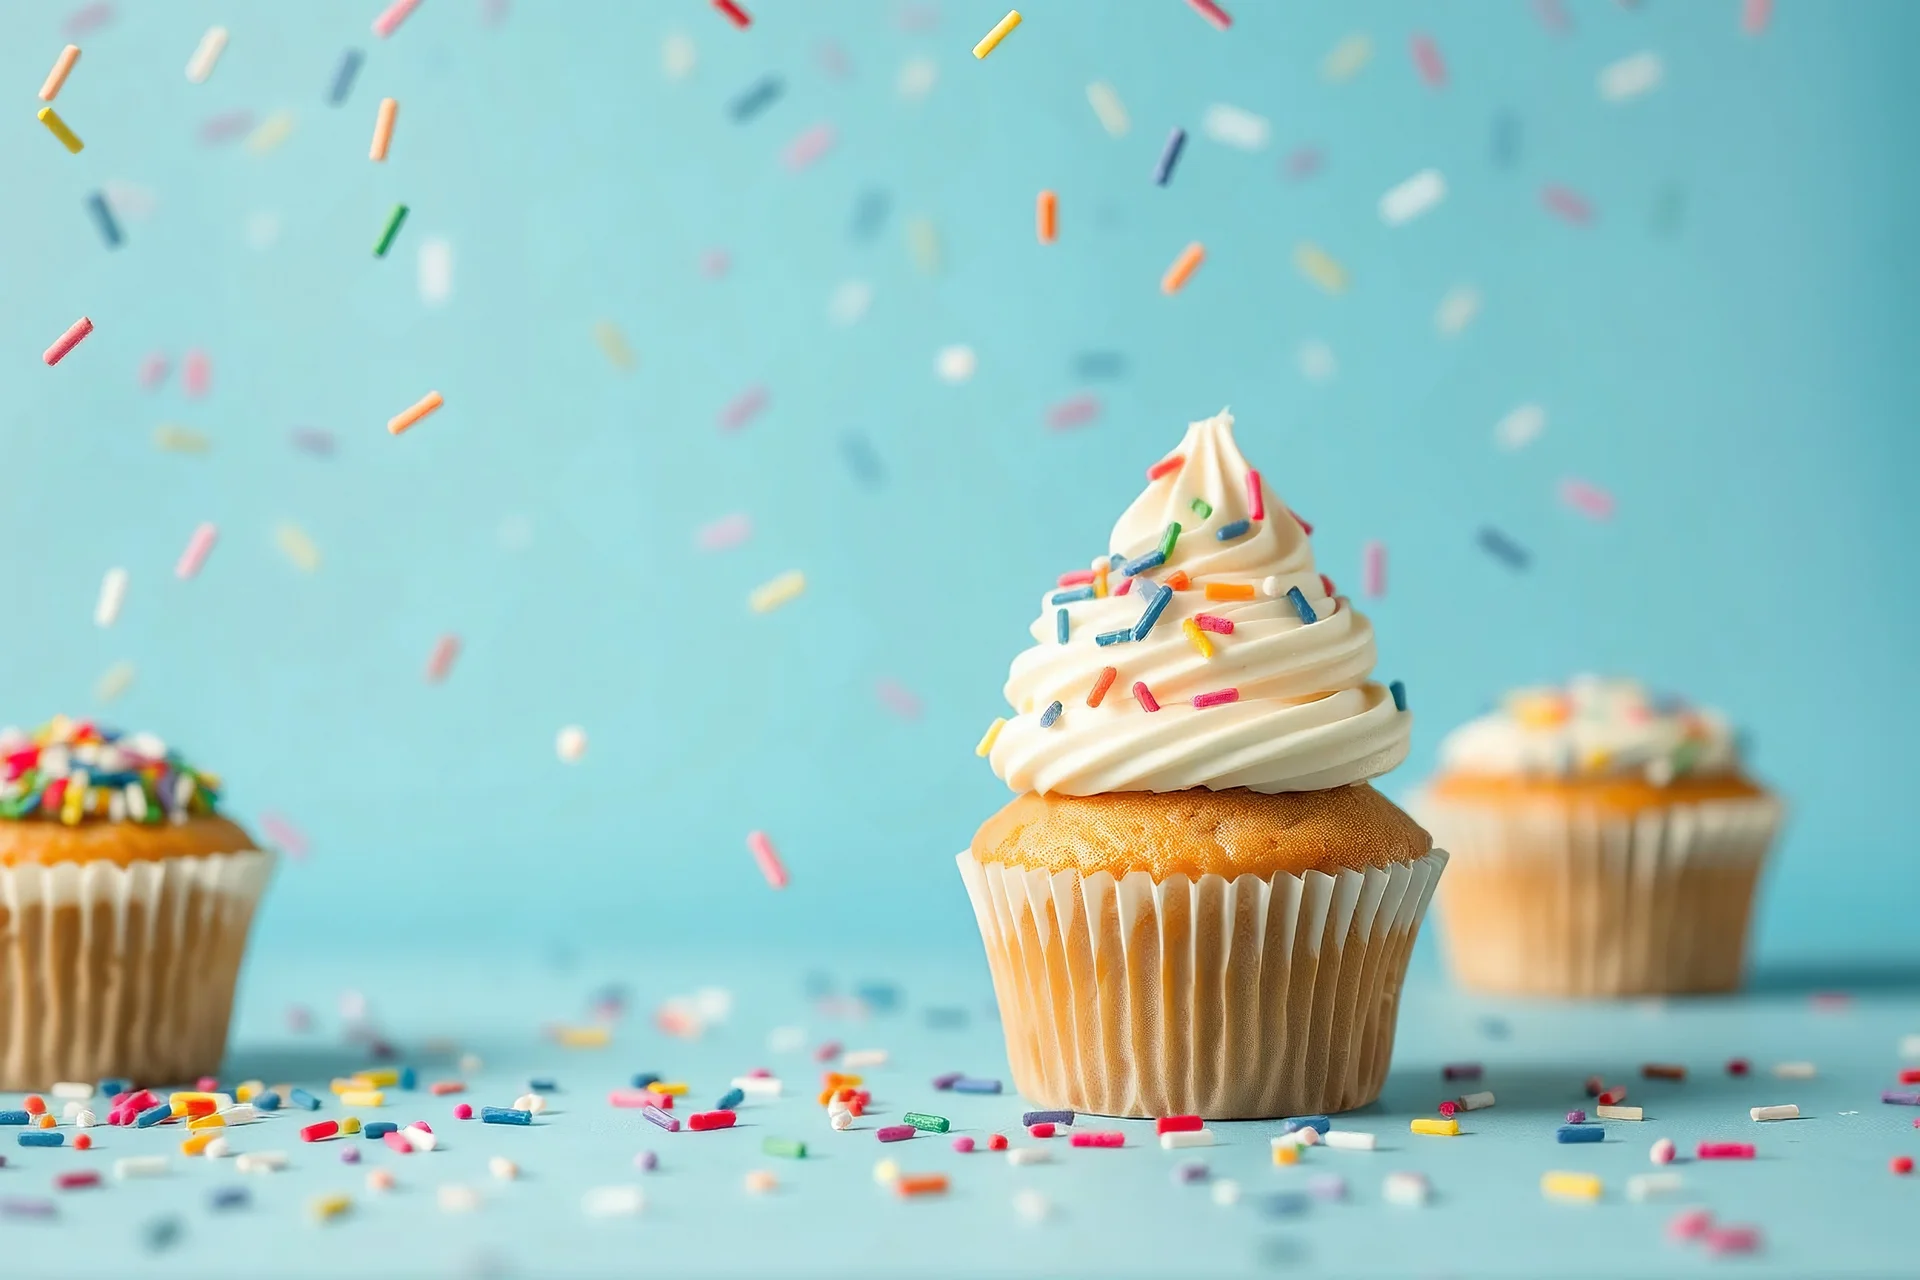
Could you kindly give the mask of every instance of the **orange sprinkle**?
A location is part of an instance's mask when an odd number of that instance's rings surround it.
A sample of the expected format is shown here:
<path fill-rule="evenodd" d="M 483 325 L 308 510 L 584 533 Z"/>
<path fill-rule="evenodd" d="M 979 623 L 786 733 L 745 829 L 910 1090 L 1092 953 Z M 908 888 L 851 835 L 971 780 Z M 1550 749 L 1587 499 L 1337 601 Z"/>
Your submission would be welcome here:
<path fill-rule="evenodd" d="M 442 396 L 436 391 L 432 391 L 411 407 L 389 420 L 388 429 L 391 434 L 396 436 L 404 432 L 428 415 L 440 408 L 444 402 Z"/>
<path fill-rule="evenodd" d="M 1109 566 L 1107 562 L 1103 561 L 1095 568 L 1095 598 L 1105 598 L 1109 593 L 1108 588 Z"/>
<path fill-rule="evenodd" d="M 23 1101 L 23 1108 L 31 1115 L 39 1116 L 47 1111 L 46 1103 L 40 1095 L 34 1094 L 28 1094 Z"/>
<path fill-rule="evenodd" d="M 817 1099 L 819 1105 L 825 1106 L 833 1100 L 835 1092 L 835 1088 L 829 1087 L 822 1090 Z"/>
<path fill-rule="evenodd" d="M 918 1195 L 945 1193 L 948 1189 L 948 1178 L 944 1175 L 934 1174 L 904 1176 L 896 1181 L 895 1187 L 900 1196 L 907 1197 Z"/>
<path fill-rule="evenodd" d="M 1117 677 L 1117 668 L 1110 666 L 1103 668 L 1094 685 L 1087 696 L 1086 703 L 1088 707 L 1098 707 Z"/>
<path fill-rule="evenodd" d="M 1152 481 L 1157 480 L 1179 469 L 1184 463 L 1184 454 L 1173 454 L 1151 466 L 1146 473 L 1147 480 Z"/>
<path fill-rule="evenodd" d="M 387 158 L 397 114 L 397 100 L 385 97 L 378 106 L 376 125 L 369 153 L 370 159 L 376 162 L 384 162 Z"/>
<path fill-rule="evenodd" d="M 1160 285 L 1163 293 L 1171 295 L 1181 290 L 1204 259 L 1205 254 L 1203 246 L 1198 242 L 1193 242 L 1186 247 L 1164 275 Z"/>
<path fill-rule="evenodd" d="M 442 1096 L 464 1092 L 466 1087 L 464 1081 L 450 1080 L 436 1081 L 430 1085 L 430 1093 L 435 1096 Z"/>
<path fill-rule="evenodd" d="M 52 1114 L 44 1112 L 38 1115 L 34 1123 L 40 1128 L 45 1129 L 50 1129 L 55 1127 L 57 1123 L 56 1119 Z"/>
<path fill-rule="evenodd" d="M 1256 599 L 1256 593 L 1253 585 L 1246 583 L 1208 583 L 1205 588 L 1205 599 L 1212 601 L 1243 601 Z"/>
<path fill-rule="evenodd" d="M 1185 570 L 1178 570 L 1171 574 L 1164 580 L 1164 584 L 1176 591 L 1188 589 L 1191 585 L 1191 580 Z"/>
<path fill-rule="evenodd" d="M 182 1154 L 188 1156 L 199 1155 L 215 1138 L 221 1136 L 217 1132 L 207 1131 L 195 1135 L 182 1142 L 180 1148 Z"/>
<path fill-rule="evenodd" d="M 1037 235 L 1040 243 L 1051 244 L 1055 242 L 1057 235 L 1057 194 L 1050 190 L 1043 190 L 1038 195 L 1036 207 L 1036 217 Z"/>

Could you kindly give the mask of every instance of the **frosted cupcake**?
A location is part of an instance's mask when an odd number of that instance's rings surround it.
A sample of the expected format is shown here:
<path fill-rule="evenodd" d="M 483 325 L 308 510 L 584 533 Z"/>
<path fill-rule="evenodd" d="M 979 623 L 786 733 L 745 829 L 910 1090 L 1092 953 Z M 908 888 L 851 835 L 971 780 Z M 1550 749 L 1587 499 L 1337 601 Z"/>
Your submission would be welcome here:
<path fill-rule="evenodd" d="M 0 1028 L 0 1090 L 40 1089 L 56 1081 L 121 1077 L 158 1084 L 216 1073 L 224 1051 L 234 991 L 254 907 L 267 882 L 271 861 L 239 826 L 217 815 L 218 779 L 192 768 L 150 733 L 123 736 L 61 717 L 31 733 L 0 728 Z"/>
<path fill-rule="evenodd" d="M 1740 982 L 1756 883 L 1784 810 L 1776 798 L 1742 773 L 1735 735 L 1719 713 L 1652 700 L 1633 682 L 1581 677 L 1564 689 L 1527 689 L 1508 695 L 1501 708 L 1454 731 L 1441 746 L 1441 771 L 1415 803 L 1417 813 L 1456 856 L 1441 908 L 1444 940 L 1455 973 L 1466 986 L 1493 992 L 1585 997 L 1728 991 Z"/>
<path fill-rule="evenodd" d="M 1416 931 L 1446 858 L 1415 823 L 1367 784 L 1405 758 L 1411 724 L 1400 691 L 1369 681 L 1375 650 L 1370 624 L 1314 568 L 1306 530 L 1244 461 L 1225 414 L 1191 425 L 1177 451 L 1149 468 L 1147 488 L 1114 526 L 1109 552 L 1044 595 L 1032 647 L 1015 658 L 1004 692 L 1015 713 L 993 727 L 979 749 L 1018 796 L 983 826 L 959 861 L 984 939 L 1017 1087 L 1041 1105 L 1123 1117 L 1193 1113 L 1223 1119 L 1338 1111 L 1373 1101 L 1387 1072 L 1402 981 Z"/>

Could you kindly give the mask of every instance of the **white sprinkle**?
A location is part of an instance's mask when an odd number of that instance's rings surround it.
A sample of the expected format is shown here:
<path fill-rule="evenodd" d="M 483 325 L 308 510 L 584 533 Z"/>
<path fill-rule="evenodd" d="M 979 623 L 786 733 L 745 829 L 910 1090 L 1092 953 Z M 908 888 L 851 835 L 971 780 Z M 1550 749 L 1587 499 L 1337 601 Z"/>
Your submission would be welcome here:
<path fill-rule="evenodd" d="M 662 46 L 662 67 L 669 79 L 677 80 L 684 79 L 694 71 L 697 61 L 697 52 L 693 41 L 683 34 L 675 33 L 667 36 Z"/>
<path fill-rule="evenodd" d="M 873 299 L 873 287 L 863 280 L 849 280 L 841 283 L 830 297 L 827 311 L 830 321 L 837 326 L 844 327 L 857 323 L 867 312 Z"/>
<path fill-rule="evenodd" d="M 830 1111 L 828 1117 L 830 1126 L 837 1131 L 844 1131 L 850 1129 L 853 1121 L 853 1117 L 849 1109 Z"/>
<path fill-rule="evenodd" d="M 220 1110 L 219 1113 L 229 1126 L 252 1123 L 261 1119 L 263 1113 L 251 1103 L 241 1103 Z"/>
<path fill-rule="evenodd" d="M 577 725 L 567 725 L 557 733 L 555 745 L 556 753 L 563 763 L 573 764 L 581 760 L 586 752 L 588 743 L 585 730 Z"/>
<path fill-rule="evenodd" d="M 842 1066 L 848 1068 L 874 1067 L 883 1066 L 888 1062 L 888 1052 L 883 1049 L 868 1049 L 846 1052 L 842 1058 Z"/>
<path fill-rule="evenodd" d="M 1036 1223 L 1044 1220 L 1051 1212 L 1051 1204 L 1045 1195 L 1033 1189 L 1025 1189 L 1016 1194 L 1013 1200 L 1014 1210 L 1024 1220 L 1030 1223 Z"/>
<path fill-rule="evenodd" d="M 1297 358 L 1301 374 L 1310 381 L 1319 382 L 1330 380 L 1337 373 L 1337 360 L 1333 349 L 1324 341 L 1312 340 L 1303 344 L 1298 351 Z"/>
<path fill-rule="evenodd" d="M 901 97 L 910 101 L 916 101 L 927 96 L 936 85 L 938 74 L 937 66 L 930 57 L 914 57 L 903 63 L 897 76 L 896 87 Z"/>
<path fill-rule="evenodd" d="M 1323 1144 L 1331 1149 L 1354 1150 L 1375 1150 L 1377 1137 L 1373 1132 L 1330 1129 L 1323 1136 Z"/>
<path fill-rule="evenodd" d="M 429 305 L 438 305 L 448 301 L 453 285 L 453 252 L 451 244 L 442 237 L 430 237 L 421 242 L 417 252 L 417 283 L 421 300 Z"/>
<path fill-rule="evenodd" d="M 884 1158 L 876 1162 L 873 1171 L 873 1176 L 877 1184 L 884 1186 L 889 1186 L 899 1178 L 899 1169 L 896 1161 L 891 1158 Z"/>
<path fill-rule="evenodd" d="M 1310 1132 L 1315 1132 L 1310 1128 L 1304 1128 L 1277 1135 L 1270 1139 L 1270 1145 L 1272 1149 L 1277 1150 L 1283 1147 L 1295 1147 L 1306 1145 L 1303 1135 Z"/>
<path fill-rule="evenodd" d="M 96 1122 L 95 1112 L 85 1108 L 78 1108 L 70 1118 L 74 1127 L 83 1129 L 93 1126 Z"/>
<path fill-rule="evenodd" d="M 1206 136 L 1215 142 L 1249 151 L 1257 151 L 1268 143 L 1270 132 L 1269 122 L 1264 118 L 1241 108 L 1225 104 L 1214 104 L 1208 108 L 1203 118 L 1201 127 Z"/>
<path fill-rule="evenodd" d="M 121 1157 L 113 1162 L 113 1175 L 119 1179 L 138 1177 L 157 1176 L 167 1172 L 169 1162 L 167 1157 L 162 1155 Z"/>
<path fill-rule="evenodd" d="M 1111 137 L 1118 138 L 1124 136 L 1130 130 L 1130 118 L 1116 91 L 1109 85 L 1103 82 L 1094 82 L 1087 85 L 1086 94 L 1088 101 L 1103 127 Z"/>
<path fill-rule="evenodd" d="M 1417 173 L 1386 192 L 1380 199 L 1378 206 L 1380 217 L 1388 226 L 1401 226 L 1424 214 L 1442 202 L 1446 194 L 1446 185 L 1443 175 L 1436 169 L 1427 169 Z"/>
<path fill-rule="evenodd" d="M 1436 312 L 1435 319 L 1436 328 L 1442 336 L 1450 337 L 1457 336 L 1469 326 L 1480 310 L 1481 300 L 1479 292 L 1471 286 L 1461 285 L 1453 288 L 1444 296 Z"/>
<path fill-rule="evenodd" d="M 1800 1118 L 1800 1111 L 1796 1104 L 1782 1104 L 1778 1105 L 1754 1107 L 1750 1109 L 1750 1119 L 1756 1122 L 1795 1119 Z"/>
<path fill-rule="evenodd" d="M 1789 1079 L 1813 1079 L 1817 1074 L 1815 1065 L 1809 1062 L 1799 1061 L 1776 1064 L 1772 1069 L 1772 1073 L 1776 1078 Z"/>
<path fill-rule="evenodd" d="M 1429 1196 L 1429 1186 L 1423 1174 L 1409 1172 L 1395 1172 L 1388 1175 L 1383 1181 L 1382 1194 L 1385 1201 L 1392 1204 L 1404 1206 L 1420 1206 L 1426 1204 Z"/>
<path fill-rule="evenodd" d="M 1635 1121 L 1645 1120 L 1643 1107 L 1635 1105 L 1598 1105 L 1595 1109 L 1596 1118 L 1604 1120 Z"/>
<path fill-rule="evenodd" d="M 1489 1091 L 1483 1091 L 1462 1096 L 1458 1101 L 1459 1108 L 1470 1111 L 1495 1106 L 1495 1095 Z"/>
<path fill-rule="evenodd" d="M 1676 1172 L 1635 1174 L 1629 1177 L 1625 1186 L 1629 1200 L 1638 1202 L 1679 1192 L 1683 1187 L 1683 1176 Z"/>
<path fill-rule="evenodd" d="M 230 1154 L 230 1144 L 223 1135 L 212 1139 L 202 1151 L 203 1157 L 213 1160 L 223 1159 Z"/>
<path fill-rule="evenodd" d="M 443 1184 L 437 1190 L 437 1201 L 441 1210 L 448 1213 L 473 1212 L 479 1208 L 481 1202 L 479 1194 L 472 1188 L 461 1184 Z"/>
<path fill-rule="evenodd" d="M 228 41 L 229 33 L 224 27 L 212 26 L 205 33 L 186 67 L 186 76 L 189 81 L 196 84 L 204 83 L 211 75 Z"/>
<path fill-rule="evenodd" d="M 1237 1181 L 1229 1179 L 1218 1179 L 1212 1184 L 1212 1199 L 1217 1206 L 1228 1207 L 1237 1204 L 1240 1197 L 1241 1186 Z"/>
<path fill-rule="evenodd" d="M 94 692 L 95 700 L 104 703 L 113 701 L 126 692 L 133 684 L 136 673 L 132 662 L 122 661 L 114 664 L 95 683 Z"/>
<path fill-rule="evenodd" d="M 289 1162 L 286 1153 L 278 1151 L 244 1153 L 236 1159 L 236 1169 L 241 1173 L 271 1173 L 285 1168 Z"/>
<path fill-rule="evenodd" d="M 1523 447 L 1539 436 L 1544 429 L 1547 421 L 1545 410 L 1537 404 L 1528 403 L 1518 406 L 1502 418 L 1495 428 L 1495 440 L 1501 447 L 1511 450 Z"/>
<path fill-rule="evenodd" d="M 1009 1165 L 1020 1166 L 1050 1162 L 1051 1156 L 1045 1149 L 1037 1147 L 1015 1147 L 1006 1152 Z"/>
<path fill-rule="evenodd" d="M 546 1104 L 542 1095 L 534 1093 L 528 1093 L 522 1095 L 515 1100 L 513 1105 L 514 1109 L 527 1111 L 536 1114 L 544 1111 Z"/>
<path fill-rule="evenodd" d="M 490 1158 L 488 1166 L 491 1173 L 495 1178 L 503 1180 L 512 1180 L 518 1177 L 518 1166 L 514 1161 L 500 1155 Z"/>
<path fill-rule="evenodd" d="M 95 1085 L 87 1082 L 58 1082 L 53 1085 L 50 1091 L 55 1098 L 88 1100 L 95 1095 Z M 120 573 L 124 576 L 124 571 L 116 570 L 109 573 Z"/>
<path fill-rule="evenodd" d="M 1613 103 L 1625 102 L 1651 91 L 1661 83 L 1664 69 L 1661 57 L 1650 51 L 1641 51 L 1610 64 L 1600 71 L 1597 80 L 1600 96 L 1606 101 Z"/>
<path fill-rule="evenodd" d="M 977 370 L 977 356 L 970 347 L 963 345 L 954 345 L 941 349 L 936 360 L 936 372 L 945 381 L 956 384 L 970 379 Z"/>
<path fill-rule="evenodd" d="M 470 1052 L 461 1054 L 456 1067 L 461 1075 L 474 1075 L 482 1071 L 484 1066 L 482 1059 L 476 1054 Z"/>
<path fill-rule="evenodd" d="M 642 1189 L 636 1185 L 614 1185 L 595 1188 L 587 1192 L 582 1201 L 584 1213 L 592 1217 L 604 1217 L 638 1214 L 644 1209 L 645 1199 Z"/>
<path fill-rule="evenodd" d="M 400 1130 L 401 1136 L 407 1140 L 416 1152 L 433 1152 L 437 1146 L 437 1136 L 432 1132 L 414 1125 L 410 1125 Z"/>
<path fill-rule="evenodd" d="M 739 1089 L 750 1097 L 779 1097 L 782 1091 L 781 1081 L 774 1077 L 763 1077 L 745 1076 L 731 1079 L 731 1086 Z"/>
<path fill-rule="evenodd" d="M 1920 1033 L 1905 1034 L 1899 1043 L 1898 1054 L 1904 1060 L 1920 1060 Z"/>
<path fill-rule="evenodd" d="M 1168 1132 L 1159 1135 L 1159 1142 L 1163 1149 L 1169 1150 L 1194 1147 L 1206 1147 L 1214 1145 L 1214 1136 L 1210 1129 L 1202 1128 L 1196 1130 Z"/>
<path fill-rule="evenodd" d="M 768 1037 L 768 1050 L 777 1053 L 794 1052 L 805 1046 L 806 1036 L 804 1028 L 794 1027 L 780 1027 L 772 1030 Z"/>

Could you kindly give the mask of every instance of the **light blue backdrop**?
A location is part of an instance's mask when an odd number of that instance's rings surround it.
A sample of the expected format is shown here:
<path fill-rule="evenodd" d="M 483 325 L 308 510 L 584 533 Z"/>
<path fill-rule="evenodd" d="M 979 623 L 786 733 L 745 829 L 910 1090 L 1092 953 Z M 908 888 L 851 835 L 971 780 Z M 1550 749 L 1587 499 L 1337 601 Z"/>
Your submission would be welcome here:
<path fill-rule="evenodd" d="M 746 939 L 973 945 L 952 855 L 1006 795 L 971 751 L 1046 581 L 1085 560 L 1185 421 L 1233 405 L 1246 451 L 1316 528 L 1320 566 L 1352 590 L 1366 538 L 1390 547 L 1390 595 L 1372 603 L 1384 676 L 1406 679 L 1418 718 L 1414 753 L 1389 790 L 1424 776 L 1440 734 L 1506 686 L 1591 668 L 1632 674 L 1730 710 L 1755 735 L 1757 767 L 1794 805 L 1759 935 L 1766 959 L 1911 951 L 1919 879 L 1906 774 L 1914 722 L 1917 261 L 1910 51 L 1920 44 L 1920 5 L 1783 0 L 1764 35 L 1742 34 L 1737 0 L 1567 0 L 1572 30 L 1554 35 L 1529 3 L 1239 3 L 1224 34 L 1174 0 L 1031 1 L 1024 24 L 984 63 L 968 54 L 1005 2 L 761 4 L 744 34 L 702 4 L 428 0 L 391 41 L 369 36 L 373 3 L 134 3 L 95 33 L 57 106 L 88 146 L 70 157 L 32 117 L 66 14 L 17 0 L 4 6 L 0 77 L 16 96 L 0 150 L 7 191 L 0 241 L 0 721 L 74 710 L 157 729 L 227 776 L 235 812 L 293 817 L 314 849 L 282 876 L 260 925 L 266 946 L 301 949 L 389 940 Z M 1447 175 L 1445 204 L 1409 227 L 1382 226 L 1378 196 L 1426 166 Z M 1643 49 L 1663 58 L 1665 82 L 1629 105 L 1601 100 L 1599 68 Z M 207 120 L 234 111 L 293 116 L 277 149 L 200 140 Z M 1247 153 L 1201 135 L 1214 102 L 1267 117 L 1272 141 Z M 1291 265 L 1299 241 L 1319 243 L 1352 273 L 1346 296 L 1325 295 Z M 793 871 L 786 894 L 768 891 L 742 845 L 751 827 L 771 832 Z M 767 617 L 748 612 L 747 591 L 789 568 L 807 573 L 806 597 Z M 423 303 L 416 255 L 434 237 L 453 247 L 452 296 Z M 1526 402 L 1546 409 L 1546 432 L 1522 451 L 1497 447 L 1494 424 Z M 1321 60 L 1350 33 L 1370 35 L 1374 58 L 1347 84 L 1328 83 Z M 1619 515 L 1597 524 L 1558 502 L 1566 476 L 1610 489 Z M 133 574 L 120 624 L 91 625 L 100 575 L 114 564 Z M 233 33 L 213 78 L 193 86 L 181 69 L 211 22 Z M 222 539 L 197 580 L 175 581 L 171 565 L 203 519 Z M 109 252 L 83 202 L 113 183 L 127 243 Z M 1449 68 L 1444 90 L 1424 86 L 1408 53 L 1414 30 L 1430 32 Z M 695 549 L 700 526 L 743 511 L 753 537 L 723 553 Z M 1195 238 L 1209 257 L 1184 294 L 1161 296 L 1160 273 Z M 1085 98 L 1091 80 L 1116 88 L 1133 128 L 1110 138 Z M 1048 406 L 1089 391 L 1105 402 L 1096 424 L 1050 431 Z M 403 104 L 389 163 L 365 159 L 377 100 Z M 1458 337 L 1436 331 L 1441 298 L 1464 285 L 1483 307 Z M 838 142 L 817 165 L 790 173 L 783 151 L 821 122 Z M 1582 192 L 1597 216 L 1573 227 L 1541 207 L 1545 183 Z M 304 575 L 274 545 L 283 521 L 310 534 L 324 562 Z M 432 388 L 447 408 L 398 441 L 383 423 Z M 212 356 L 212 394 L 184 398 L 177 363 L 191 346 Z M 617 323 L 640 361 L 622 375 L 592 341 L 597 321 Z M 1534 555 L 1517 574 L 1474 545 L 1491 523 Z M 1194 134 L 1169 188 L 1149 180 L 1168 127 Z M 80 313 L 98 330 L 54 370 L 39 353 Z M 454 631 L 465 649 L 444 685 L 421 678 L 436 637 Z M 769 407 L 737 433 L 717 427 L 724 406 L 758 383 Z M 1060 243 L 1034 243 L 1034 192 L 1060 191 Z M 728 104 L 769 73 L 785 93 L 746 124 Z M 952 386 L 933 367 L 947 344 L 973 346 L 979 373 Z M 324 104 L 346 47 L 368 51 L 348 103 Z M 872 288 L 864 318 L 835 325 L 828 304 L 849 280 Z M 206 433 L 204 457 L 156 449 L 162 422 Z M 939 273 L 917 266 L 908 228 L 919 217 L 938 230 Z M 592 736 L 582 765 L 559 764 L 553 734 L 576 721 Z M 387 261 L 369 250 L 394 201 L 413 210 Z M 110 709 L 89 691 L 120 660 L 138 679 Z M 662 68 L 669 35 L 690 37 L 698 62 L 681 81 Z M 157 349 L 176 363 L 164 389 L 142 391 L 136 370 Z M 882 706 L 882 678 L 923 701 L 917 722 Z M 1315 341 L 1334 353 L 1333 377 L 1306 377 L 1298 353 Z M 296 428 L 332 431 L 332 459 L 294 449 Z M 921 100 L 898 87 L 910 59 L 938 74 Z M 855 433 L 879 462 L 876 482 L 848 462 Z M 1314 146 L 1320 172 L 1291 180 L 1288 156 Z M 1093 351 L 1124 356 L 1118 375 L 1086 376 Z"/>

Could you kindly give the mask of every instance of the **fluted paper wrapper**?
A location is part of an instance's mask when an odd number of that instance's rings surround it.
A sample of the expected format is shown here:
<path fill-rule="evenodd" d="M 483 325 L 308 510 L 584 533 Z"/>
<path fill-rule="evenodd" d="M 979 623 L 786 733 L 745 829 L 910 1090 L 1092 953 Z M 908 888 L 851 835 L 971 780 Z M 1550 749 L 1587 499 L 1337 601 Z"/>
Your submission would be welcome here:
<path fill-rule="evenodd" d="M 108 861 L 0 867 L 0 1090 L 45 1089 L 56 1081 L 120 1077 L 165 1084 L 216 1073 L 223 1055 L 237 978 L 253 911 L 270 875 L 271 859 L 265 852 L 251 851 L 137 862 L 124 866 Z"/>
<path fill-rule="evenodd" d="M 1755 886 L 1784 810 L 1772 796 L 1677 803 L 1625 814 L 1565 803 L 1494 805 L 1436 801 L 1428 795 L 1411 806 L 1419 820 L 1453 852 L 1455 861 L 1439 909 L 1445 949 L 1458 980 L 1470 988 L 1501 994 L 1602 997 L 1731 991 L 1741 982 Z"/>
<path fill-rule="evenodd" d="M 1388 1068 L 1402 983 L 1416 932 L 1448 855 L 1438 849 L 1406 865 L 1333 874 L 1170 877 L 1156 883 L 1145 870 L 1122 876 L 1023 869 L 958 857 L 985 944 L 1017 1088 L 1041 1106 L 1101 1115 L 1145 1117 L 1192 1113 L 1221 1120 L 1347 1111 L 1376 1099 Z"/>

